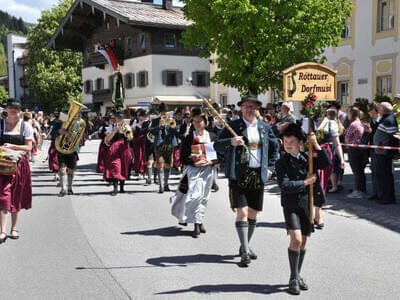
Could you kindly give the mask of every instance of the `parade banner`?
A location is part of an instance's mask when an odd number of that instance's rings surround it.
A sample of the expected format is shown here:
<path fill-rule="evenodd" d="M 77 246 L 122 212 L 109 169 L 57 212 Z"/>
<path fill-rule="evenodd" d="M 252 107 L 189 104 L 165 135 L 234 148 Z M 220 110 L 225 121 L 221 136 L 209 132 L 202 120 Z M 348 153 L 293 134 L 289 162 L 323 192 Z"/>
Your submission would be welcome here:
<path fill-rule="evenodd" d="M 316 95 L 316 98 L 321 101 L 332 101 L 336 100 L 336 71 L 324 65 L 315 63 L 303 63 L 291 67 L 283 71 L 283 81 L 284 101 L 302 101 L 310 94 Z"/>

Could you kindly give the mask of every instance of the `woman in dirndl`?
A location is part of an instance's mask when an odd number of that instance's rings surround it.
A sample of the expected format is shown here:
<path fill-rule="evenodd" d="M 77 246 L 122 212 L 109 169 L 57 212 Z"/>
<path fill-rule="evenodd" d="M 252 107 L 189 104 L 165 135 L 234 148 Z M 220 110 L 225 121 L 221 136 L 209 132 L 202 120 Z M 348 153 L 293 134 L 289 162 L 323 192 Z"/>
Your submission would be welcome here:
<path fill-rule="evenodd" d="M 147 116 L 146 111 L 140 110 L 138 114 L 139 121 L 135 121 L 133 125 L 132 124 L 132 128 L 134 135 L 133 152 L 134 160 L 133 169 L 136 174 L 144 174 L 146 171 L 146 147 L 145 143 L 146 143 L 147 128 L 143 128 L 143 124 L 145 124 L 147 120 Z"/>
<path fill-rule="evenodd" d="M 106 132 L 109 125 L 111 123 L 112 125 L 112 120 L 110 123 L 110 118 L 106 117 L 104 119 L 104 124 L 100 127 L 98 131 L 98 135 L 101 141 L 100 145 L 99 146 L 97 164 L 96 172 L 99 173 L 104 173 L 104 159 L 107 153 L 107 148 L 104 142 L 106 136 Z"/>
<path fill-rule="evenodd" d="M 199 107 L 192 110 L 192 116 L 193 130 L 182 140 L 181 160 L 184 165 L 184 169 L 181 180 L 175 195 L 170 199 L 173 204 L 171 212 L 178 220 L 180 225 L 186 226 L 189 223 L 193 223 L 195 226 L 191 237 L 196 238 L 202 233 L 206 232 L 203 222 L 213 182 L 215 169 L 214 164 L 218 163 L 217 159 L 213 160 L 204 159 L 194 162 L 191 146 L 195 144 L 211 144 L 216 138 L 215 134 L 206 130 L 207 123 L 207 119 Z"/>
<path fill-rule="evenodd" d="M 0 175 L 0 224 L 1 228 L 0 239 L 0 243 L 5 242 L 7 238 L 15 240 L 19 238 L 19 234 L 17 227 L 18 214 L 21 209 L 30 209 L 32 205 L 32 189 L 31 174 L 28 154 L 31 150 L 33 137 L 33 128 L 27 123 L 20 119 L 21 104 L 19 100 L 13 99 L 8 99 L 5 108 L 8 113 L 7 119 L 1 121 L 0 145 L 6 150 L 12 150 L 20 152 L 16 154 L 21 154 L 21 158 L 18 163 L 16 173 L 12 175 Z M 6 232 L 8 213 L 11 213 L 11 227 L 9 236 Z"/>
<path fill-rule="evenodd" d="M 104 175 L 105 179 L 113 184 L 113 188 L 112 195 L 114 196 L 118 194 L 118 181 L 120 185 L 119 193 L 125 193 L 124 186 L 125 181 L 129 176 L 132 159 L 132 155 L 129 144 L 130 139 L 125 136 L 123 132 L 123 126 L 124 112 L 116 112 L 116 124 L 108 126 L 105 141 L 106 146 L 108 146 L 107 159 L 104 160 Z"/>
<path fill-rule="evenodd" d="M 341 146 L 339 138 L 340 134 L 339 120 L 337 118 L 337 110 L 330 108 L 326 111 L 326 118 L 324 118 L 318 128 L 318 130 L 324 132 L 324 138 L 320 143 L 322 148 L 325 150 L 333 164 L 326 168 L 327 169 L 318 170 L 318 173 L 323 193 L 323 196 L 315 198 L 315 228 L 320 230 L 324 228 L 324 224 L 322 214 L 322 207 L 326 202 L 326 193 L 336 193 L 339 191 L 337 185 L 337 179 L 334 172 L 344 168 L 344 162 L 342 146 Z M 329 179 L 331 180 L 333 189 L 327 190 Z"/>
<path fill-rule="evenodd" d="M 49 123 L 50 127 L 48 135 L 51 139 L 51 143 L 48 152 L 48 160 L 49 170 L 53 172 L 54 176 L 54 181 L 55 181 L 59 180 L 58 173 L 59 168 L 57 152 L 55 145 L 55 141 L 59 134 L 59 130 L 60 130 L 62 126 L 62 122 L 59 118 L 59 113 L 57 110 L 54 114 L 55 118 Z"/>

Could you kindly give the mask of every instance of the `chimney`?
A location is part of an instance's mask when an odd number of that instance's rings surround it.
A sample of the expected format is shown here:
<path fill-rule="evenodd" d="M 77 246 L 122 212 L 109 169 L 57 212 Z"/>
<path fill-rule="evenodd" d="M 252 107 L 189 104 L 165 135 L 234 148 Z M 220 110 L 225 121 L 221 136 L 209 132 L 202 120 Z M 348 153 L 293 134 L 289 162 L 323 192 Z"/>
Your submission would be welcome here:
<path fill-rule="evenodd" d="M 172 9 L 173 5 L 172 0 L 163 0 L 162 3 L 163 10 L 164 9 L 168 10 Z"/>

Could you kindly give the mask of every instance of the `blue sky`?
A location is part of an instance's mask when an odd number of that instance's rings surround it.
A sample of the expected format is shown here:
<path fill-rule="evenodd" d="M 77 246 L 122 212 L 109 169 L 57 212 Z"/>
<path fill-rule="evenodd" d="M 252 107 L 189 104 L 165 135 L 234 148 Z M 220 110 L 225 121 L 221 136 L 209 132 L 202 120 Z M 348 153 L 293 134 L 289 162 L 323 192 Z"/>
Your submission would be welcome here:
<path fill-rule="evenodd" d="M 0 9 L 5 11 L 14 16 L 18 17 L 22 17 L 26 22 L 35 23 L 40 16 L 40 11 L 42 10 L 49 9 L 59 1 L 57 0 L 0 0 L 0 4 L 5 4 L 5 8 L 3 5 L 0 5 Z M 156 0 L 153 2 L 160 4 L 163 0 Z M 179 2 L 178 0 L 174 0 L 174 4 L 178 4 Z"/>

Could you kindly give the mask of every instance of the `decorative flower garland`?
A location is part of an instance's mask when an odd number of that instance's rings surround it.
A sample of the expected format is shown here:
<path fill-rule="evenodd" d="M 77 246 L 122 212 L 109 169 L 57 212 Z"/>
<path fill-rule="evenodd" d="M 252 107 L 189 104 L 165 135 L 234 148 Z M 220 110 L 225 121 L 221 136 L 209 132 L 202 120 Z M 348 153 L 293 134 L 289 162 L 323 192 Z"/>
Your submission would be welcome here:
<path fill-rule="evenodd" d="M 324 113 L 322 108 L 323 104 L 323 102 L 321 101 L 317 101 L 317 96 L 314 94 L 310 93 L 304 100 L 302 103 L 303 109 L 302 107 L 301 113 L 303 116 L 315 121 L 316 121 L 322 117 Z"/>

